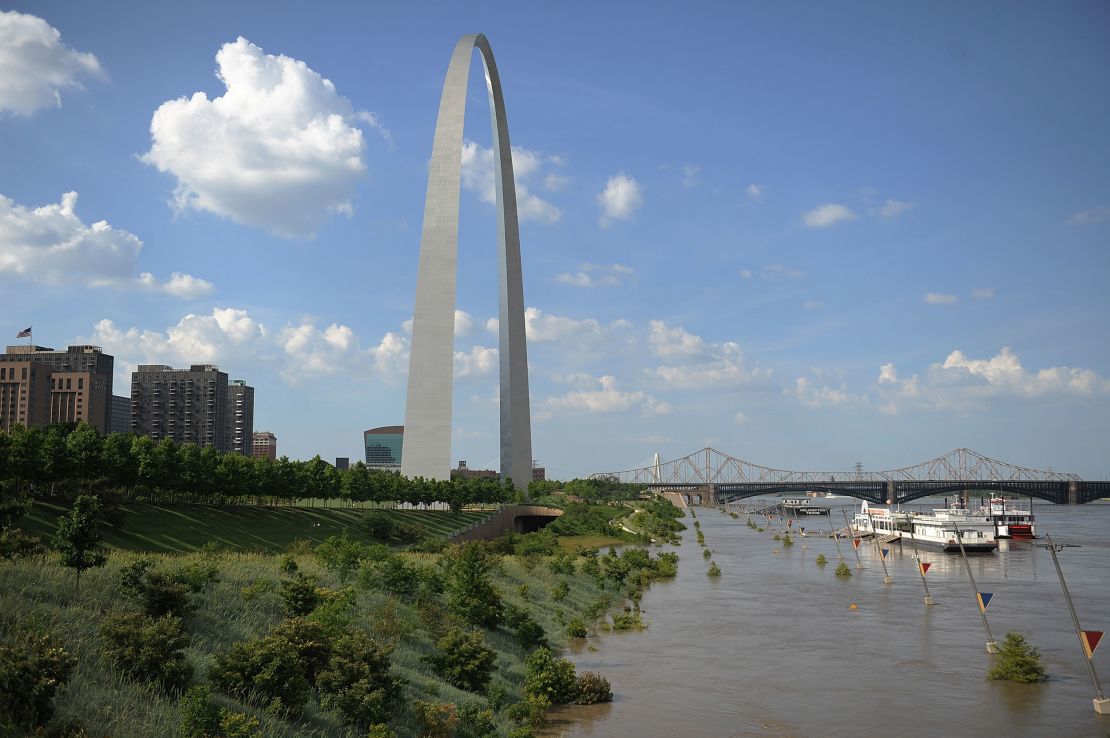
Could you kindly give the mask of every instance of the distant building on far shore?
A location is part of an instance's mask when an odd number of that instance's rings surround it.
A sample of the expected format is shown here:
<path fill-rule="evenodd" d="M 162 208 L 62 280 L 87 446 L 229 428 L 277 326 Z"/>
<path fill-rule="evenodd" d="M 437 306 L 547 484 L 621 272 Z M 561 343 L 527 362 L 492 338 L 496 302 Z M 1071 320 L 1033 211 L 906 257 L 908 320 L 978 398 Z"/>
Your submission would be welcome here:
<path fill-rule="evenodd" d="M 382 469 L 399 470 L 401 465 L 403 448 L 404 426 L 385 426 L 364 431 L 365 462 L 368 467 Z"/>
<path fill-rule="evenodd" d="M 469 469 L 465 460 L 458 460 L 458 466 L 454 469 L 450 470 L 450 475 L 451 479 L 487 478 L 499 479 L 500 475 L 496 470 L 477 469 Z"/>
<path fill-rule="evenodd" d="M 111 412 L 108 430 L 109 433 L 126 433 L 130 432 L 130 421 L 131 399 L 129 396 L 121 396 L 111 395 Z"/>
<path fill-rule="evenodd" d="M 231 381 L 228 385 L 228 438 L 231 451 L 242 455 L 249 456 L 253 455 L 253 434 L 254 388 L 246 384 L 245 380 L 237 379 Z"/>
<path fill-rule="evenodd" d="M 267 431 L 252 433 L 252 451 L 251 455 L 256 458 L 266 458 L 274 462 L 277 457 L 277 440 L 274 433 Z"/>
<path fill-rule="evenodd" d="M 350 467 L 350 461 L 349 457 L 336 457 L 334 466 L 338 470 L 348 470 Z"/>

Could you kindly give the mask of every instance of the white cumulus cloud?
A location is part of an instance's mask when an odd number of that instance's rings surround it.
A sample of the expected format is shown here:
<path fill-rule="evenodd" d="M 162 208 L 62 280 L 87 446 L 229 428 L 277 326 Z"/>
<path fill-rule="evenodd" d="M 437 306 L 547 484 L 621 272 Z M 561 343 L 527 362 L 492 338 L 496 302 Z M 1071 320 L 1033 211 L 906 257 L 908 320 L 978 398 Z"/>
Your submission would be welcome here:
<path fill-rule="evenodd" d="M 0 113 L 7 112 L 27 116 L 40 109 L 51 107 L 61 107 L 61 90 L 66 89 L 81 89 L 80 78 L 104 76 L 97 58 L 93 54 L 76 51 L 62 44 L 60 32 L 40 17 L 13 11 L 0 11 Z"/>
<path fill-rule="evenodd" d="M 803 221 L 806 226 L 812 228 L 827 228 L 843 221 L 854 220 L 857 216 L 850 209 L 841 204 L 831 203 L 821 205 L 803 215 Z"/>
<path fill-rule="evenodd" d="M 50 284 L 83 283 L 90 285 L 158 292 L 189 299 L 209 294 L 215 289 L 211 282 L 178 272 L 163 282 L 150 273 L 134 274 L 144 244 L 138 237 L 126 230 L 115 228 L 103 220 L 87 226 L 76 214 L 77 192 L 67 192 L 58 202 L 31 209 L 17 204 L 0 194 L 0 277 L 9 276 Z"/>
<path fill-rule="evenodd" d="M 765 190 L 763 186 L 753 183 L 748 186 L 745 190 L 746 195 L 752 202 L 761 203 L 763 200 Z"/>
<path fill-rule="evenodd" d="M 891 219 L 897 218 L 901 213 L 913 207 L 912 203 L 905 202 L 892 199 L 888 199 L 879 205 L 870 208 L 869 212 L 873 215 L 880 217 Z"/>
<path fill-rule="evenodd" d="M 645 370 L 645 374 L 670 386 L 683 389 L 696 389 L 744 384 L 769 379 L 771 374 L 770 370 L 750 367 L 739 345 L 735 342 L 711 343 L 679 326 L 674 327 L 668 326 L 662 321 L 655 320 L 649 323 L 648 345 L 656 356 L 671 360 L 670 364 Z"/>
<path fill-rule="evenodd" d="M 955 303 L 959 300 L 956 295 L 928 292 L 924 298 L 924 303 L 932 305 L 946 305 Z"/>
<path fill-rule="evenodd" d="M 597 196 L 597 201 L 602 210 L 602 215 L 599 222 L 603 228 L 609 227 L 613 221 L 630 219 L 643 202 L 642 188 L 636 180 L 621 172 L 607 179 L 606 188 Z"/>
<path fill-rule="evenodd" d="M 556 274 L 555 279 L 557 283 L 580 287 L 615 286 L 621 284 L 624 278 L 636 273 L 634 268 L 620 264 L 603 265 L 584 263 L 579 266 L 579 271 L 572 273 L 566 272 Z"/>
<path fill-rule="evenodd" d="M 558 207 L 534 194 L 529 187 L 533 178 L 542 174 L 541 170 L 548 166 L 560 166 L 562 159 L 519 147 L 512 147 L 512 154 L 518 213 L 520 220 L 532 220 L 544 223 L 555 223 L 561 218 L 562 212 Z M 478 192 L 481 201 L 496 204 L 495 159 L 492 148 L 486 148 L 466 139 L 463 146 L 462 159 L 462 184 L 464 188 Z M 553 191 L 561 188 L 560 182 L 549 174 L 544 182 L 546 188 Z"/>
<path fill-rule="evenodd" d="M 204 92 L 165 102 L 155 111 L 151 123 L 152 147 L 141 160 L 177 178 L 173 199 L 174 209 L 205 211 L 285 237 L 310 237 L 333 213 L 351 214 L 355 183 L 366 172 L 364 137 L 356 123 L 361 122 L 381 128 L 373 114 L 356 111 L 329 81 L 300 61 L 283 55 L 270 55 L 240 36 L 235 42 L 224 44 L 217 54 L 218 76 L 227 89 L 223 95 L 210 100 Z"/>
<path fill-rule="evenodd" d="M 557 414 L 569 412 L 574 413 L 608 413 L 638 410 L 643 416 L 669 414 L 672 410 L 671 406 L 640 390 L 626 391 L 619 388 L 616 378 L 608 374 L 596 378 L 578 375 L 575 379 L 580 388 L 559 396 L 549 397 L 543 401 L 537 414 L 538 419 L 547 419 Z"/>
<path fill-rule="evenodd" d="M 971 290 L 971 295 L 973 299 L 980 300 L 989 300 L 995 297 L 995 290 L 992 288 L 977 288 Z"/>

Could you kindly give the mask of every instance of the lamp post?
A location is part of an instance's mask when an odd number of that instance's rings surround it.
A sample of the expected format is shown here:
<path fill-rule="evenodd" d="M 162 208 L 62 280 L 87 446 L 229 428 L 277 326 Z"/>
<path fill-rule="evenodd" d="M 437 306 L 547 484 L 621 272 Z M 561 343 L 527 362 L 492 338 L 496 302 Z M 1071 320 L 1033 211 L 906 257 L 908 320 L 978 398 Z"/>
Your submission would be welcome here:
<path fill-rule="evenodd" d="M 956 522 L 952 522 L 959 546 L 962 558 L 966 568 L 977 605 L 987 637 L 986 649 L 988 653 L 994 654 L 1001 652 L 991 632 L 985 613 L 986 604 L 977 588 L 974 578 L 966 553 L 963 543 L 961 530 Z"/>
<path fill-rule="evenodd" d="M 1056 553 L 1066 547 L 1073 547 L 1068 544 L 1054 544 L 1050 536 L 1046 535 L 1047 544 L 1042 544 L 1051 554 L 1078 639 L 1079 638 L 1089 672 L 1096 695 L 1093 702 L 1096 713 L 1105 715 L 1110 713 L 1110 699 L 1105 698 L 1093 661 L 1093 648 L 1089 647 L 1087 638 L 1081 627 Z"/>

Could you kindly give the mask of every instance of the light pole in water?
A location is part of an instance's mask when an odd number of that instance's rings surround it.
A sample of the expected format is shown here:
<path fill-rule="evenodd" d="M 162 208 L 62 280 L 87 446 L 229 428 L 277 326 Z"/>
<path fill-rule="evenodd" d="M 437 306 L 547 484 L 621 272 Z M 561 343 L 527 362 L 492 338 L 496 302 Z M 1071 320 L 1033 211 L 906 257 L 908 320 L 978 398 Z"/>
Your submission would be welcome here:
<path fill-rule="evenodd" d="M 1099 714 L 1110 714 L 1110 700 L 1105 697 L 1096 671 L 1093 662 L 1093 652 L 1102 636 L 1102 631 L 1082 631 L 1057 555 L 1057 552 L 1069 544 L 1054 544 L 1050 536 L 1046 535 L 1047 544 L 1042 546 L 1050 551 L 1060 582 L 1062 589 L 1076 632 L 1081 644 L 1086 662 L 1096 695 L 1093 701 L 1095 711 Z"/>
<path fill-rule="evenodd" d="M 992 595 L 988 593 L 980 593 L 977 588 L 963 543 L 962 534 L 958 525 L 953 520 L 953 526 L 962 557 L 976 601 L 987 637 L 986 649 L 988 653 L 999 653 L 1000 650 L 992 635 L 985 613 L 988 604 Z"/>

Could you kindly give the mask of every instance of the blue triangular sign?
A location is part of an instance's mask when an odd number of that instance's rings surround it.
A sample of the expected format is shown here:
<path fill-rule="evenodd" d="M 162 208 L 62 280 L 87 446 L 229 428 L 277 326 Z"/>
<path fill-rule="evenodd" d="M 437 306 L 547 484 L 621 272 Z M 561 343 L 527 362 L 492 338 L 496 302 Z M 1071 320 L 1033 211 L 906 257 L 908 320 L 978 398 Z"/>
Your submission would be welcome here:
<path fill-rule="evenodd" d="M 993 593 L 985 592 L 978 592 L 977 594 L 980 608 L 983 613 L 991 601 L 993 597 Z"/>
<path fill-rule="evenodd" d="M 889 553 L 890 549 L 881 549 L 882 555 L 885 558 L 887 558 Z"/>

